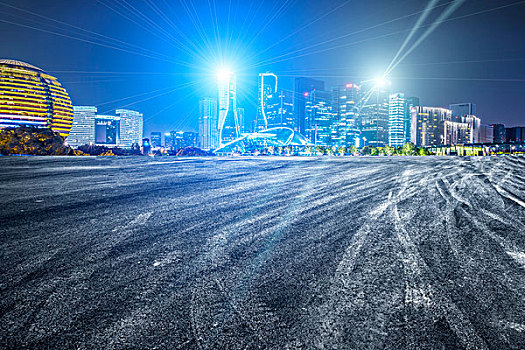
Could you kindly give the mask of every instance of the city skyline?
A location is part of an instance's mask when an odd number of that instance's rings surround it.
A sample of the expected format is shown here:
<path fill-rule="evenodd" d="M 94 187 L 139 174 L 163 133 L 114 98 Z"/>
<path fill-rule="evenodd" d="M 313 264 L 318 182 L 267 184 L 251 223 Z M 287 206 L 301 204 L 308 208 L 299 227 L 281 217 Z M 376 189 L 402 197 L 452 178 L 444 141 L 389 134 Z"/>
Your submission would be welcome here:
<path fill-rule="evenodd" d="M 259 74 L 257 118 L 250 121 L 251 127 L 246 128 L 244 108 L 238 107 L 236 74 L 225 67 L 218 71 L 216 88 L 217 98 L 205 97 L 199 101 L 199 133 L 171 129 L 163 145 L 171 148 L 197 146 L 207 150 L 223 150 L 225 146 L 233 141 L 240 142 L 248 134 L 283 128 L 293 132 L 302 133 L 311 145 L 329 147 L 401 147 L 410 142 L 419 147 L 434 147 L 442 145 L 481 144 L 491 144 L 496 140 L 501 140 L 496 124 L 483 124 L 477 113 L 476 104 L 468 102 L 452 104 L 448 108 L 423 106 L 418 97 L 405 97 L 403 93 L 391 93 L 391 83 L 386 77 L 364 81 L 359 84 L 351 83 L 326 89 L 324 82 L 307 78 L 295 78 L 295 91 L 278 90 L 278 76 L 269 72 Z M 144 122 L 142 113 L 122 108 L 115 110 L 115 116 L 100 114 L 96 106 L 71 106 L 69 96 L 57 80 L 40 69 L 24 62 L 4 59 L 0 61 L 2 72 L 2 119 L 5 126 L 33 124 L 38 121 L 59 132 L 71 146 L 102 145 L 131 149 L 138 148 L 141 143 L 146 147 L 162 148 L 162 131 L 150 132 L 152 142 L 144 137 Z M 506 142 L 523 141 L 522 128 L 507 128 L 505 132 Z M 66 114 L 70 109 L 74 112 L 74 117 Z M 64 116 L 71 124 L 63 124 Z M 250 139 L 254 140 L 259 138 L 254 134 Z"/>
<path fill-rule="evenodd" d="M 217 67 L 228 63 L 237 76 L 239 89 L 239 106 L 244 107 L 247 120 L 255 118 L 257 111 L 257 75 L 269 71 L 279 75 L 279 85 L 286 90 L 293 90 L 294 78 L 301 76 L 323 80 L 328 87 L 375 78 L 386 69 L 424 9 L 424 3 L 406 0 L 401 7 L 391 2 L 374 1 L 360 4 L 342 1 L 323 6 L 311 2 L 292 19 L 293 5 L 279 10 L 268 29 L 265 25 L 271 18 L 271 9 L 278 5 L 273 2 L 264 2 L 258 12 L 248 4 L 234 3 L 230 9 L 230 22 L 226 21 L 228 13 L 226 3 L 218 1 L 212 10 L 220 21 L 211 20 L 207 6 L 199 4 L 191 14 L 203 25 L 199 36 L 181 27 L 193 28 L 193 22 L 185 9 L 181 9 L 176 27 L 165 23 L 161 14 L 174 14 L 175 5 L 161 9 L 160 15 L 144 3 L 134 4 L 137 11 L 120 9 L 116 5 L 88 4 L 74 1 L 65 8 L 52 1 L 46 5 L 25 0 L 2 2 L 3 15 L 0 27 L 11 34 L 6 39 L 3 56 L 17 59 L 39 66 L 58 77 L 70 94 L 74 105 L 94 105 L 104 112 L 122 108 L 138 110 L 144 114 L 146 122 L 145 134 L 158 130 L 197 130 L 199 92 L 208 89 L 204 95 L 209 95 Z M 467 101 L 476 103 L 484 122 L 518 126 L 523 119 L 522 104 L 524 50 L 515 46 L 524 31 L 521 15 L 525 7 L 517 1 L 504 1 L 498 4 L 488 1 L 471 2 L 467 1 L 442 23 L 389 74 L 393 92 L 403 92 L 407 96 L 418 96 L 424 105 L 442 107 Z M 446 7 L 447 2 L 437 2 L 436 7 L 413 38 L 418 39 L 435 22 Z M 87 20 L 94 11 L 103 14 L 113 25 L 109 27 L 97 21 Z M 188 52 L 203 51 L 206 46 L 211 50 L 210 60 L 204 62 L 200 56 Z M 341 22 L 349 13 L 360 14 L 347 23 Z M 234 38 L 226 46 L 226 31 Z M 236 38 L 242 28 L 246 38 Z M 245 19 L 233 14 L 246 12 Z M 162 41 L 167 41 L 177 47 L 171 48 Z M 138 10 L 144 17 L 138 22 Z M 330 36 L 323 34 L 330 27 Z M 253 22 L 251 27 L 242 22 Z"/>

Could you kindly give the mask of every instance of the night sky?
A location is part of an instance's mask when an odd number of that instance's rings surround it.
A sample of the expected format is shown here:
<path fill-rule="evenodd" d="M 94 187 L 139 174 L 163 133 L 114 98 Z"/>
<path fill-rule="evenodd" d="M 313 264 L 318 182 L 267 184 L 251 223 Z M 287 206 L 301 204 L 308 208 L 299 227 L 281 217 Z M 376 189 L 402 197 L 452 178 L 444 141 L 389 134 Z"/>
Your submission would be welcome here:
<path fill-rule="evenodd" d="M 96 105 L 101 113 L 111 113 L 120 106 L 144 112 L 146 136 L 152 131 L 197 130 L 198 98 L 215 93 L 216 71 L 224 65 L 238 74 L 239 105 L 246 108 L 246 119 L 255 118 L 257 73 L 269 71 L 279 74 L 281 89 L 292 89 L 294 76 L 309 76 L 325 80 L 328 86 L 371 79 L 381 76 L 420 17 L 428 2 L 419 0 L 300 1 L 296 0 L 260 1 L 236 0 L 45 0 L 0 0 L 0 57 L 27 61 L 58 77 L 68 91 L 75 105 Z M 422 105 L 448 107 L 449 103 L 474 102 L 483 123 L 503 123 L 509 126 L 525 125 L 525 1 L 507 0 L 467 0 L 447 18 L 389 74 L 393 91 L 420 97 Z M 401 55 L 408 50 L 454 1 L 441 0 L 415 33 Z"/>

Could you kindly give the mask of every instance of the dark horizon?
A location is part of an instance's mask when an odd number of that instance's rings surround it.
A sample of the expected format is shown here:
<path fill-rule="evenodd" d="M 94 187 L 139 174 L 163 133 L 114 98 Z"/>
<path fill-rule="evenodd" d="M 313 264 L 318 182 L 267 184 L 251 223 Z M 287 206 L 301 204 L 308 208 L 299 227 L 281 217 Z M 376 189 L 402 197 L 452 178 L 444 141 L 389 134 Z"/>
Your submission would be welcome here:
<path fill-rule="evenodd" d="M 26 0 L 0 2 L 0 28 L 4 33 L 1 56 L 30 63 L 57 77 L 70 94 L 74 105 L 94 105 L 104 114 L 121 107 L 139 110 L 144 114 L 146 137 L 152 131 L 195 130 L 197 125 L 198 101 L 200 97 L 214 94 L 215 70 L 222 65 L 228 65 L 238 74 L 240 106 L 245 108 L 248 119 L 254 119 L 257 77 L 258 72 L 272 71 L 281 77 L 281 87 L 292 90 L 294 77 L 303 76 L 324 80 L 328 86 L 371 79 L 382 75 L 427 5 L 415 0 L 401 1 L 333 2 L 329 4 L 268 1 L 258 3 L 235 1 L 213 1 L 202 4 L 183 2 L 177 5 L 165 2 L 126 3 L 104 0 L 93 2 L 51 0 L 44 3 Z M 392 82 L 392 91 L 420 97 L 422 105 L 446 107 L 453 103 L 470 102 L 477 104 L 478 115 L 484 124 L 501 123 L 509 127 L 525 125 L 525 102 L 522 97 L 525 91 L 525 48 L 521 45 L 525 32 L 525 1 L 483 1 L 465 2 L 438 26 L 388 77 Z M 450 2 L 439 1 L 403 53 L 444 12 Z"/>

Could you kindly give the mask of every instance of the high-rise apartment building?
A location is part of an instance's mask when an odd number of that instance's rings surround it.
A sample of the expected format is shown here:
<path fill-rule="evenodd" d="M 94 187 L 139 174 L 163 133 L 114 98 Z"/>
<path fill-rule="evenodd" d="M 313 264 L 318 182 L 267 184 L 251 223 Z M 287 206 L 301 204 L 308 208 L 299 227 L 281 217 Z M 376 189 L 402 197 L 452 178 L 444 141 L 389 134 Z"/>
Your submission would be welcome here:
<path fill-rule="evenodd" d="M 218 129 L 220 145 L 223 145 L 240 137 L 240 126 L 237 107 L 237 92 L 236 77 L 233 73 L 224 71 L 218 76 L 218 102 L 219 108 Z"/>
<path fill-rule="evenodd" d="M 143 138 L 143 116 L 140 112 L 124 109 L 117 109 L 116 114 L 120 119 L 120 139 L 119 146 L 125 148 L 130 148 L 134 145 L 141 145 Z"/>
<path fill-rule="evenodd" d="M 451 110 L 443 108 L 418 106 L 416 107 L 412 107 L 411 112 L 411 142 L 418 146 L 435 146 L 443 143 L 442 131 L 443 121 L 451 121 Z"/>
<path fill-rule="evenodd" d="M 296 125 L 294 129 L 297 130 L 304 135 L 306 135 L 307 124 L 306 121 L 306 103 L 312 91 L 323 91 L 325 87 L 325 83 L 322 81 L 309 78 L 302 77 L 295 79 L 294 98 L 294 107 L 295 121 Z"/>
<path fill-rule="evenodd" d="M 219 148 L 219 134 L 217 112 L 218 112 L 217 105 L 217 100 L 209 97 L 205 97 L 200 100 L 199 107 L 199 143 L 201 148 L 206 150 L 215 149 Z"/>
<path fill-rule="evenodd" d="M 95 144 L 95 120 L 97 112 L 97 107 L 91 106 L 73 106 L 73 124 L 70 133 L 66 140 L 68 144 L 74 147 L 78 147 L 84 145 L 91 144 Z"/>

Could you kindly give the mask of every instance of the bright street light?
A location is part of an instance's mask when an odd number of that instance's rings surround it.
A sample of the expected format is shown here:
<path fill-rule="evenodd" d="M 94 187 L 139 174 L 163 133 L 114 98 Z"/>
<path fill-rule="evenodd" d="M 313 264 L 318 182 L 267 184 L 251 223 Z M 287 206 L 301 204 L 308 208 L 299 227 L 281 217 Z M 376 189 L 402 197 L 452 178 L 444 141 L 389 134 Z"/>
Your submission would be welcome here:
<path fill-rule="evenodd" d="M 375 79 L 376 85 L 380 87 L 385 87 L 391 85 L 391 82 L 385 77 L 380 77 Z"/>
<path fill-rule="evenodd" d="M 219 81 L 223 82 L 228 80 L 233 74 L 229 69 L 225 68 L 222 68 L 218 70 L 217 75 Z"/>

